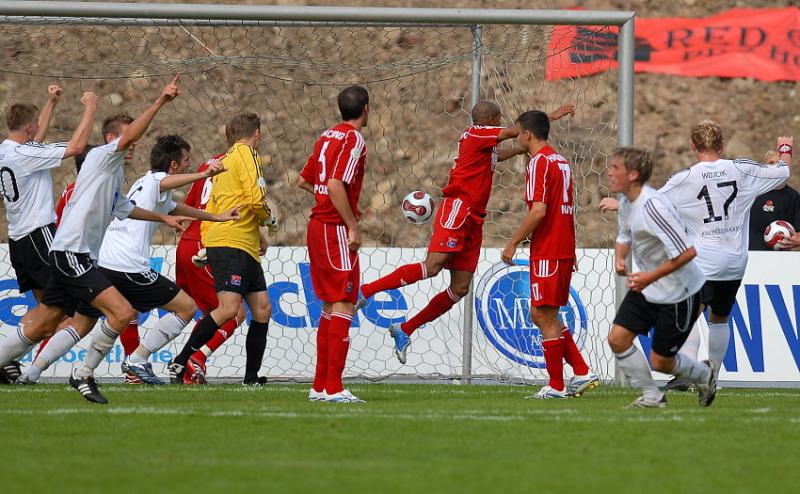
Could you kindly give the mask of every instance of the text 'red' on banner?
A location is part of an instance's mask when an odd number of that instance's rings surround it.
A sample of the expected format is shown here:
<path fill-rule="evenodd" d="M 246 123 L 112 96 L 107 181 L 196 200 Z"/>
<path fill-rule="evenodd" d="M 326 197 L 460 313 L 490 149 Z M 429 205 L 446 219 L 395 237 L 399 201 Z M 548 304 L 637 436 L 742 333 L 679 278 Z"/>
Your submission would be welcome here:
<path fill-rule="evenodd" d="M 635 18 L 635 71 L 660 73 L 693 77 L 740 77 L 771 81 L 800 81 L 800 8 L 790 7 L 777 9 L 733 9 L 711 17 L 699 19 L 685 18 Z M 556 26 L 551 37 L 547 67 L 547 79 L 552 80 L 590 75 L 616 68 L 619 29 L 615 27 L 577 26 Z"/>

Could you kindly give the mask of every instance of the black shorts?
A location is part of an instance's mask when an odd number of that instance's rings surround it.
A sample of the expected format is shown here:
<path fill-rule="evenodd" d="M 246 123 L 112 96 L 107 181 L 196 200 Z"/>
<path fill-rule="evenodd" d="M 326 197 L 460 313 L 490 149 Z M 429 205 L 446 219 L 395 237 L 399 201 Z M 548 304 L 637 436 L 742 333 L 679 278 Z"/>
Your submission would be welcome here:
<path fill-rule="evenodd" d="M 177 296 L 181 289 L 171 280 L 152 270 L 140 273 L 128 273 L 116 271 L 101 267 L 99 269 L 111 283 L 128 301 L 138 312 L 148 312 L 156 308 L 165 306 Z"/>
<path fill-rule="evenodd" d="M 55 225 L 51 224 L 37 229 L 19 240 L 9 239 L 9 252 L 11 264 L 15 272 L 20 294 L 34 289 L 45 289 L 52 273 L 49 258 L 49 251 L 55 232 Z"/>
<path fill-rule="evenodd" d="M 265 276 L 261 266 L 251 255 L 240 249 L 225 247 L 206 247 L 208 262 L 214 279 L 216 292 L 233 292 L 242 295 L 250 293 L 267 291 Z"/>
<path fill-rule="evenodd" d="M 701 292 L 701 297 L 702 303 L 709 307 L 714 315 L 725 317 L 729 316 L 736 301 L 736 296 L 742 281 L 740 278 L 739 280 L 727 280 L 721 281 L 707 280 L 703 286 Z"/>
<path fill-rule="evenodd" d="M 110 282 L 95 264 L 88 254 L 58 251 L 52 251 L 49 256 L 50 264 L 53 268 L 51 277 L 44 291 L 42 298 L 42 303 L 59 307 L 67 314 L 72 315 L 76 312 L 94 318 L 100 317 L 102 313 L 91 305 L 95 297 L 103 291 L 112 286 Z"/>
<path fill-rule="evenodd" d="M 664 357 L 673 357 L 684 343 L 700 314 L 700 291 L 680 302 L 673 304 L 659 304 L 648 302 L 640 292 L 629 291 L 623 300 L 614 319 L 614 323 L 638 334 L 648 334 L 651 329 L 655 329 L 652 341 L 652 351 Z"/>

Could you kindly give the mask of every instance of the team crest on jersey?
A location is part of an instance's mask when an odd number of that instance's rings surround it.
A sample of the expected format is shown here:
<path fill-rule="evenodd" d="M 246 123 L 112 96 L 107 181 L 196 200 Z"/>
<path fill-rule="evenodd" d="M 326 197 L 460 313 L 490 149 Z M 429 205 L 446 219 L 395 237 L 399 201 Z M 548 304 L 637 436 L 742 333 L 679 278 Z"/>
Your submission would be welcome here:
<path fill-rule="evenodd" d="M 455 248 L 458 244 L 458 243 L 457 239 L 449 236 L 446 244 L 448 248 Z"/>
<path fill-rule="evenodd" d="M 774 212 L 774 204 L 772 200 L 767 200 L 763 207 L 763 211 L 768 212 Z"/>
<path fill-rule="evenodd" d="M 352 293 L 353 289 L 353 283 L 348 281 L 347 285 L 346 286 L 345 293 L 349 294 Z"/>
<path fill-rule="evenodd" d="M 241 276 L 239 275 L 231 275 L 230 284 L 233 286 L 241 286 Z"/>

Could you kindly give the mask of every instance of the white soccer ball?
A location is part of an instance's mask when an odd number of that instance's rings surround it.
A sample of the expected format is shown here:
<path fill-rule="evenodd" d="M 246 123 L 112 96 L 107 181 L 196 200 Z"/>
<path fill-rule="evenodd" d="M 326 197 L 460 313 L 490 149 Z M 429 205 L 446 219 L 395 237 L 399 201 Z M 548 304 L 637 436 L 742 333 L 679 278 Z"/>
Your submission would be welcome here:
<path fill-rule="evenodd" d="M 419 224 L 427 222 L 433 214 L 434 210 L 434 202 L 430 195 L 422 191 L 413 191 L 404 198 L 402 204 L 402 211 L 407 220 L 412 223 Z"/>
<path fill-rule="evenodd" d="M 780 241 L 793 235 L 795 231 L 794 227 L 788 222 L 781 220 L 777 220 L 768 225 L 764 232 L 764 240 L 767 246 L 774 250 L 783 250 L 780 244 Z"/>

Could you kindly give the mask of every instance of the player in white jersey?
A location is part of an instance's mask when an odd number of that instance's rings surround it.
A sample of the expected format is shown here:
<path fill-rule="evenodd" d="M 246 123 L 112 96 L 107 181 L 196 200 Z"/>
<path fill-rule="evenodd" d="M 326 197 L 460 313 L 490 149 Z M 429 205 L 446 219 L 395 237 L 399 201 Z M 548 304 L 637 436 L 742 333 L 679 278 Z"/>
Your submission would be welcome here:
<path fill-rule="evenodd" d="M 113 217 L 163 222 L 178 230 L 183 230 L 182 223 L 191 218 L 179 216 L 170 216 L 135 207 L 121 192 L 123 180 L 123 166 L 126 156 L 132 153 L 135 143 L 144 133 L 160 108 L 180 94 L 177 75 L 164 89 L 155 102 L 135 121 L 125 114 L 107 118 L 102 127 L 107 145 L 94 148 L 88 154 L 77 179 L 74 193 L 65 209 L 61 223 L 52 242 L 49 259 L 54 269 L 42 296 L 42 303 L 23 316 L 19 330 L 8 335 L 0 345 L 0 367 L 26 352 L 36 343 L 53 334 L 60 320 L 67 314 L 74 314 L 72 327 L 79 331 L 92 326 L 101 312 L 107 318 L 101 322 L 100 331 L 95 332 L 83 363 L 73 370 L 69 383 L 88 400 L 107 404 L 107 399 L 99 393 L 92 373 L 112 347 L 116 339 L 136 313 L 130 304 L 100 271 L 95 264 L 104 232 Z"/>
<path fill-rule="evenodd" d="M 50 145 L 40 144 L 46 136 L 56 106 L 63 92 L 60 86 L 52 85 L 48 87 L 49 99 L 40 113 L 34 104 L 14 104 L 6 111 L 6 120 L 9 130 L 8 136 L 0 145 L 0 191 L 5 202 L 8 224 L 10 261 L 15 273 L 20 293 L 32 291 L 37 302 L 41 300 L 41 293 L 49 280 L 51 271 L 48 259 L 49 248 L 55 232 L 56 215 L 54 211 L 51 169 L 59 167 L 63 159 L 81 153 L 86 146 L 96 108 L 96 96 L 90 92 L 84 93 L 81 99 L 84 109 L 83 116 L 69 142 Z M 20 374 L 19 362 L 13 361 L 0 367 L 0 383 L 12 383 Z"/>
<path fill-rule="evenodd" d="M 705 279 L 695 260 L 697 253 L 673 204 L 661 194 L 646 184 L 652 173 L 653 165 L 647 152 L 634 148 L 620 148 L 613 153 L 608 173 L 609 189 L 613 192 L 623 194 L 619 208 L 617 240 L 615 246 L 615 271 L 622 276 L 626 276 L 629 289 L 617 312 L 608 340 L 616 358 L 617 364 L 631 384 L 641 390 L 642 396 L 631 404 L 635 407 L 666 407 L 666 397 L 654 381 L 644 355 L 634 343 L 636 336 L 654 330 L 650 360 L 655 370 L 686 378 L 697 386 L 700 406 L 709 406 L 715 397 L 716 385 L 713 363 L 705 362 L 701 363 L 677 354 L 700 313 L 700 292 Z M 641 272 L 627 273 L 626 260 L 631 251 Z"/>
<path fill-rule="evenodd" d="M 148 312 L 158 307 L 169 313 L 161 318 L 157 329 L 151 330 L 136 350 L 123 364 L 123 371 L 134 376 L 145 384 L 164 384 L 155 375 L 147 358 L 174 339 L 191 321 L 198 309 L 191 297 L 173 282 L 150 267 L 150 247 L 159 223 L 117 218 L 108 227 L 99 254 L 98 264 L 102 273 L 138 312 Z M 200 179 L 211 177 L 225 171 L 220 162 L 213 163 L 202 173 L 184 174 L 189 165 L 189 145 L 181 136 L 171 135 L 158 138 L 151 152 L 151 171 L 136 181 L 128 192 L 127 198 L 138 207 L 160 214 L 180 214 L 205 221 L 235 221 L 238 217 L 238 209 L 217 215 L 176 203 L 172 198 L 172 190 Z M 56 333 L 22 378 L 21 383 L 28 384 L 37 381 L 42 371 L 69 351 L 72 346 L 88 334 L 89 327 L 82 332 L 75 328 L 69 328 Z"/>

